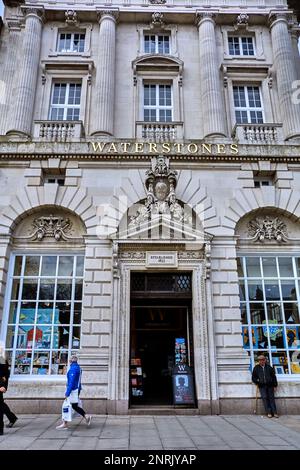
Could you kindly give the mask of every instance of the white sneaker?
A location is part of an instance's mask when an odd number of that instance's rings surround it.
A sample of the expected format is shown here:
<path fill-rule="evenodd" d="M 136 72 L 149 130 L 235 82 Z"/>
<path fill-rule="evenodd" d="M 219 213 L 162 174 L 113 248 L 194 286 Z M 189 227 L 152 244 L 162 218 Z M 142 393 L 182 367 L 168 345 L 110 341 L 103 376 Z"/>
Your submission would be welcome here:
<path fill-rule="evenodd" d="M 68 429 L 68 426 L 64 423 L 62 423 L 62 424 L 56 427 L 56 429 Z"/>
<path fill-rule="evenodd" d="M 87 426 L 90 426 L 92 418 L 90 415 L 86 418 L 87 424 Z"/>

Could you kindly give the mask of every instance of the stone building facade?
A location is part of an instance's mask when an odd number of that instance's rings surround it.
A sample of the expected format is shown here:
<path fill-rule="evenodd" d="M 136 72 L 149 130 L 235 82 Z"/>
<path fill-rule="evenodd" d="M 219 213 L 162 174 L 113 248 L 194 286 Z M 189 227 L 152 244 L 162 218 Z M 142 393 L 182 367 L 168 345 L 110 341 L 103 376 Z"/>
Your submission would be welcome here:
<path fill-rule="evenodd" d="M 194 387 L 194 413 L 252 413 L 256 388 L 251 384 L 251 370 L 259 353 L 264 353 L 276 369 L 279 385 L 277 394 L 280 412 L 299 412 L 300 350 L 300 63 L 298 47 L 299 26 L 286 0 L 140 0 L 77 2 L 4 0 L 5 10 L 0 38 L 0 304 L 1 337 L 13 369 L 8 397 L 17 411 L 59 411 L 65 385 L 65 374 L 70 353 L 77 352 L 82 366 L 83 400 L 93 413 L 130 413 L 163 405 L 168 409 L 183 410 L 173 405 L 172 370 L 182 363 L 189 366 Z"/>

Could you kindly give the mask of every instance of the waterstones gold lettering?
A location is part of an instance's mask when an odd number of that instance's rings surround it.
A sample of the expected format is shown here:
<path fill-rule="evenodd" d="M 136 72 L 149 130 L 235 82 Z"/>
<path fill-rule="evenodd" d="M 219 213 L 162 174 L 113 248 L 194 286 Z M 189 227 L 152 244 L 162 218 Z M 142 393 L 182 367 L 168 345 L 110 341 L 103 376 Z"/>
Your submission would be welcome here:
<path fill-rule="evenodd" d="M 185 143 L 169 142 L 162 143 L 146 142 L 126 142 L 118 141 L 112 142 L 90 141 L 89 144 L 91 150 L 96 153 L 103 154 L 148 154 L 157 155 L 161 154 L 210 155 L 225 155 L 223 154 L 236 155 L 239 153 L 239 148 L 237 144 L 219 144 L 189 142 Z"/>

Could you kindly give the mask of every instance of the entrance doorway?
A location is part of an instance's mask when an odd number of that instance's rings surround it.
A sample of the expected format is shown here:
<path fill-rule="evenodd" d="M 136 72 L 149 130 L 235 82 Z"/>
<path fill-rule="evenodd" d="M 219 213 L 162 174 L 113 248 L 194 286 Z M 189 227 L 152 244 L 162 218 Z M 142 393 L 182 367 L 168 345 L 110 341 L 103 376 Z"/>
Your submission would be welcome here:
<path fill-rule="evenodd" d="M 173 405 L 172 374 L 173 367 L 180 362 L 193 368 L 192 322 L 191 313 L 191 292 L 192 281 L 190 273 L 131 273 L 131 327 L 129 379 L 130 383 L 130 405 L 152 406 L 157 405 Z"/>

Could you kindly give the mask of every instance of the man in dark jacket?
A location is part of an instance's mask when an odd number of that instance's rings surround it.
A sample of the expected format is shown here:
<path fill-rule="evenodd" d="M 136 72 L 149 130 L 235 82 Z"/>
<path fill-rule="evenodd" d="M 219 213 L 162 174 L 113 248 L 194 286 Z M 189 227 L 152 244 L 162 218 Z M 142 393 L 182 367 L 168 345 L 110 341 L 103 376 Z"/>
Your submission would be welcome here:
<path fill-rule="evenodd" d="M 271 418 L 273 417 L 278 418 L 274 394 L 274 388 L 276 388 L 278 384 L 274 368 L 266 363 L 266 358 L 263 354 L 257 357 L 259 362 L 254 368 L 252 374 L 252 380 L 259 388 L 264 407 L 268 417 Z"/>

